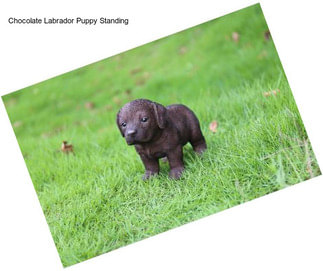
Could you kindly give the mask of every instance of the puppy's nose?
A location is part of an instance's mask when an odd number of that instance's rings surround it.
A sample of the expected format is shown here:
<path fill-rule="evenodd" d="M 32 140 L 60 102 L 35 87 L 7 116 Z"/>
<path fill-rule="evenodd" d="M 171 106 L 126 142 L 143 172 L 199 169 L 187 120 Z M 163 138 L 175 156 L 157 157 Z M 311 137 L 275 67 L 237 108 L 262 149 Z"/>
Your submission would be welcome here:
<path fill-rule="evenodd" d="M 126 132 L 126 135 L 129 136 L 135 135 L 137 131 L 135 130 L 130 130 Z"/>

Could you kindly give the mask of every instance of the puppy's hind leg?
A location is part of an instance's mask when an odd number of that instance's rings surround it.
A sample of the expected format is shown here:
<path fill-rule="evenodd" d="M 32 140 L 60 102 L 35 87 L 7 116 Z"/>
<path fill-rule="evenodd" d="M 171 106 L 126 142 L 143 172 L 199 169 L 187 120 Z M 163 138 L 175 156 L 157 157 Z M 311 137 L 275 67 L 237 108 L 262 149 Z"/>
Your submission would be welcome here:
<path fill-rule="evenodd" d="M 194 142 L 190 142 L 192 146 L 194 151 L 199 154 L 202 154 L 207 148 L 207 146 L 204 138 L 203 137 L 200 141 Z"/>
<path fill-rule="evenodd" d="M 170 168 L 170 170 L 169 177 L 175 179 L 179 179 L 181 176 L 184 169 L 183 157 L 183 153 L 182 146 L 178 146 L 166 155 L 169 162 Z"/>
<path fill-rule="evenodd" d="M 189 141 L 192 146 L 194 151 L 199 154 L 202 154 L 207 148 L 207 147 L 204 136 L 203 136 L 201 131 L 199 127 L 197 127 L 193 133 L 193 134 L 190 140 Z"/>

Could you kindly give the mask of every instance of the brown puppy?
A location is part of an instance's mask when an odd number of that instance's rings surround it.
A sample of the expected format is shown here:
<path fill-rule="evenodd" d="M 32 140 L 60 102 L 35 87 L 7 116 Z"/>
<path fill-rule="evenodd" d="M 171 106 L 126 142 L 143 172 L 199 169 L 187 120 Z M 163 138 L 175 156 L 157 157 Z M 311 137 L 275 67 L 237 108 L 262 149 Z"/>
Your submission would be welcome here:
<path fill-rule="evenodd" d="M 135 145 L 136 151 L 140 156 L 145 167 L 145 174 L 142 179 L 147 179 L 152 176 L 159 173 L 159 158 L 167 157 L 170 167 L 170 172 L 169 177 L 179 179 L 184 169 L 183 156 L 183 147 L 188 141 L 192 145 L 195 152 L 202 153 L 206 148 L 206 143 L 201 131 L 199 122 L 196 116 L 190 109 L 183 105 L 172 105 L 165 107 L 163 105 L 144 99 L 139 99 L 130 102 L 123 106 L 118 112 L 116 121 L 122 135 L 125 138 L 128 145 Z"/>

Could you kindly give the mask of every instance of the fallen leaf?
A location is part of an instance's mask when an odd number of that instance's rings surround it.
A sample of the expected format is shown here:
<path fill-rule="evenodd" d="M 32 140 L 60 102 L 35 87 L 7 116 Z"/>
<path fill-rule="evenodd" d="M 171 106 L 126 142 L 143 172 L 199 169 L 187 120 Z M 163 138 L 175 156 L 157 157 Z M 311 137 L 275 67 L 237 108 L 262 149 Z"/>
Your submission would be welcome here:
<path fill-rule="evenodd" d="M 120 54 L 115 56 L 114 57 L 113 59 L 118 62 L 121 60 L 121 55 Z"/>
<path fill-rule="evenodd" d="M 178 53 L 181 55 L 185 55 L 183 54 L 187 53 L 188 50 L 187 47 L 183 46 L 181 47 L 180 48 Z"/>
<path fill-rule="evenodd" d="M 261 52 L 257 57 L 258 59 L 262 59 L 267 57 L 268 56 L 268 52 L 266 50 L 262 50 Z"/>
<path fill-rule="evenodd" d="M 93 109 L 95 106 L 93 102 L 86 102 L 85 104 L 85 108 L 88 109 Z"/>
<path fill-rule="evenodd" d="M 23 124 L 22 121 L 17 121 L 13 123 L 13 125 L 15 128 L 19 127 Z"/>
<path fill-rule="evenodd" d="M 232 35 L 232 40 L 236 43 L 238 43 L 240 38 L 240 36 L 238 32 L 233 32 Z"/>
<path fill-rule="evenodd" d="M 210 132 L 211 131 L 214 133 L 218 132 L 217 131 L 218 124 L 217 121 L 212 121 L 209 125 Z"/>
<path fill-rule="evenodd" d="M 248 42 L 244 44 L 243 47 L 245 49 L 249 49 L 253 47 L 252 43 L 250 42 Z"/>
<path fill-rule="evenodd" d="M 16 104 L 17 103 L 17 99 L 16 98 L 12 98 L 5 103 L 7 106 L 12 106 Z"/>
<path fill-rule="evenodd" d="M 82 124 L 81 123 L 80 121 L 76 121 L 74 122 L 73 123 L 73 124 L 78 126 Z"/>
<path fill-rule="evenodd" d="M 137 79 L 135 82 L 136 85 L 139 86 L 144 85 L 146 82 L 148 78 L 149 80 L 150 74 L 150 73 L 146 71 L 142 74 L 143 75 L 138 78 Z"/>
<path fill-rule="evenodd" d="M 81 122 L 81 126 L 85 127 L 88 126 L 88 121 L 86 120 L 82 120 Z"/>
<path fill-rule="evenodd" d="M 264 32 L 264 38 L 267 42 L 271 37 L 271 34 L 269 30 L 268 30 Z"/>
<path fill-rule="evenodd" d="M 141 79 L 136 80 L 135 84 L 138 86 L 144 85 L 146 81 L 144 78 L 139 78 Z"/>
<path fill-rule="evenodd" d="M 107 105 L 106 104 L 105 109 L 108 111 L 112 110 L 112 106 L 111 105 Z"/>
<path fill-rule="evenodd" d="M 133 69 L 130 71 L 131 76 L 132 75 L 134 75 L 140 72 L 141 72 L 142 68 L 138 67 Z"/>
<path fill-rule="evenodd" d="M 121 105 L 121 99 L 116 96 L 114 97 L 112 98 L 114 99 L 112 99 L 115 104 L 120 105 Z"/>
<path fill-rule="evenodd" d="M 73 146 L 72 144 L 68 144 L 67 141 L 63 141 L 61 147 L 61 151 L 67 154 L 69 153 L 73 153 Z"/>
<path fill-rule="evenodd" d="M 146 79 L 148 79 L 150 77 L 150 73 L 146 71 L 143 73 L 143 78 Z"/>
<path fill-rule="evenodd" d="M 105 69 L 105 65 L 102 65 L 102 64 L 98 66 L 98 70 L 103 71 Z"/>
<path fill-rule="evenodd" d="M 265 92 L 262 94 L 266 97 L 274 95 L 276 96 L 280 91 L 280 89 L 274 89 L 276 90 L 267 91 L 269 92 Z"/>

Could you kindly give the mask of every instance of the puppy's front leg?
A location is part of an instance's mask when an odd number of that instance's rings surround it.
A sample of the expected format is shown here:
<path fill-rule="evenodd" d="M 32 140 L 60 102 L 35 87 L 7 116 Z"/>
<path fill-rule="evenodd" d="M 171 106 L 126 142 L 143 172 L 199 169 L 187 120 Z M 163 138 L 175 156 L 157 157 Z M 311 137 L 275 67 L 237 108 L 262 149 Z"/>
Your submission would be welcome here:
<path fill-rule="evenodd" d="M 184 169 L 183 157 L 183 153 L 182 146 L 180 145 L 173 150 L 167 154 L 167 156 L 169 163 L 170 167 L 170 171 L 169 175 L 171 178 L 178 179 L 180 178 Z"/>
<path fill-rule="evenodd" d="M 145 173 L 142 178 L 143 178 L 143 180 L 149 179 L 151 177 L 158 174 L 159 172 L 159 164 L 158 159 L 149 158 L 145 155 L 144 154 L 140 154 L 141 159 L 145 167 Z"/>

